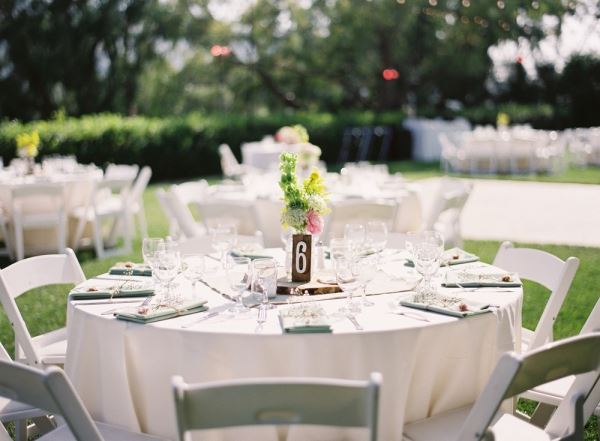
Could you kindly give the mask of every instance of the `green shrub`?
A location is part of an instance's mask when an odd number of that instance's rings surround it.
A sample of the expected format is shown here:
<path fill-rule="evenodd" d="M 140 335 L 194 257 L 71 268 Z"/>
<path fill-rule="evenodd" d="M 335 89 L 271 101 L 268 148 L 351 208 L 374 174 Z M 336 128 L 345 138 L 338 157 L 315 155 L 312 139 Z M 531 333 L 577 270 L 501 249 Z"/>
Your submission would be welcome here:
<path fill-rule="evenodd" d="M 0 123 L 0 152 L 6 164 L 16 155 L 16 134 L 37 129 L 41 136 L 40 156 L 59 154 L 74 154 L 81 163 L 94 163 L 102 166 L 108 163 L 133 163 L 152 166 L 154 180 L 176 179 L 219 174 L 221 170 L 217 149 L 221 143 L 228 143 L 239 158 L 241 143 L 260 140 L 263 136 L 275 133 L 280 126 L 292 124 L 302 124 L 307 128 L 312 142 L 322 148 L 324 161 L 336 162 L 344 127 L 364 125 L 389 125 L 400 131 L 404 115 L 399 112 L 380 114 L 364 112 L 334 115 L 326 113 L 279 114 L 267 116 L 226 115 L 208 116 L 193 114 L 183 117 L 166 118 L 126 117 L 110 114 L 91 115 L 78 118 L 61 118 L 56 120 L 36 121 L 25 124 L 17 122 Z M 399 157 L 399 149 L 408 146 L 398 146 L 399 140 L 392 147 L 395 157 Z"/>

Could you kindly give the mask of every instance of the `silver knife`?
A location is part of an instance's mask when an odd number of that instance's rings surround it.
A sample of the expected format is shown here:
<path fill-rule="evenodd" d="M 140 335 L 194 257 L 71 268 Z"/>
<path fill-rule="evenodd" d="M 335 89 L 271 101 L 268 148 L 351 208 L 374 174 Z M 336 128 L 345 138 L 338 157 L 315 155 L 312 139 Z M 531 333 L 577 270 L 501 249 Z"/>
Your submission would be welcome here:
<path fill-rule="evenodd" d="M 187 328 L 195 325 L 200 322 L 207 320 L 220 314 L 223 311 L 213 311 L 211 312 L 199 319 L 192 322 L 188 323 L 182 325 L 181 328 Z"/>
<path fill-rule="evenodd" d="M 351 322 L 354 325 L 355 329 L 359 331 L 364 330 L 364 329 L 360 324 L 355 317 L 355 316 L 349 314 L 349 315 L 346 316 Z"/>

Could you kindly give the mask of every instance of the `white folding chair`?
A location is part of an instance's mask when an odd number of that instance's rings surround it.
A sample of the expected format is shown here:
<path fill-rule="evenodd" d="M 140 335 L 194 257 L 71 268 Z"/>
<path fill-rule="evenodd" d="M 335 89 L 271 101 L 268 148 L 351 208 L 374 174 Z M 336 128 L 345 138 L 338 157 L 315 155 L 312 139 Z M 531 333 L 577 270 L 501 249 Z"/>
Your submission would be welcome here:
<path fill-rule="evenodd" d="M 198 236 L 206 233 L 206 229 L 203 223 L 197 222 L 192 213 L 189 205 L 179 195 L 174 185 L 164 196 L 168 203 L 181 237 L 189 238 Z"/>
<path fill-rule="evenodd" d="M 377 424 L 379 393 L 381 378 L 380 373 L 372 373 L 369 381 L 359 381 L 335 379 L 297 378 L 273 378 L 234 380 L 194 385 L 186 384 L 181 377 L 174 377 L 172 381 L 175 399 L 175 404 L 180 441 L 188 439 L 186 434 L 192 430 L 258 425 L 277 425 L 280 429 L 278 433 L 280 441 L 286 440 L 287 426 L 301 424 L 343 427 L 363 427 L 368 429 L 368 440 L 373 441 L 377 440 Z"/>
<path fill-rule="evenodd" d="M 52 423 L 46 418 L 47 412 L 19 402 L 9 398 L 0 396 L 0 423 L 15 422 L 15 441 L 27 441 L 28 437 L 34 435 L 34 429 L 39 429 L 38 425 L 33 426 L 28 430 L 27 419 L 35 419 L 36 424 L 41 425 L 43 430 L 47 430 L 52 427 Z M 2 344 L 0 342 L 0 361 L 12 362 L 12 360 Z M 0 440 L 4 440 L 3 435 L 9 436 L 4 428 L 3 424 L 0 424 Z"/>
<path fill-rule="evenodd" d="M 17 261 L 23 259 L 25 255 L 24 234 L 25 230 L 36 230 L 54 228 L 56 232 L 57 251 L 62 254 L 66 247 L 66 228 L 67 220 L 65 208 L 64 187 L 60 184 L 46 183 L 14 187 L 11 191 L 12 209 L 12 222 Z"/>
<path fill-rule="evenodd" d="M 511 352 L 505 353 L 500 359 L 487 384 L 473 406 L 466 406 L 406 425 L 404 429 L 404 440 L 409 441 L 475 441 L 484 440 L 509 441 L 520 440 L 535 441 L 539 440 L 572 441 L 583 439 L 583 426 L 600 399 L 595 392 L 595 386 L 600 378 L 600 333 L 594 333 L 562 340 L 522 355 Z M 543 430 L 512 414 L 499 411 L 503 401 L 518 395 L 529 389 L 574 374 L 576 379 L 567 396 L 544 430 Z"/>
<path fill-rule="evenodd" d="M 37 440 L 42 441 L 74 440 L 81 441 L 157 441 L 161 438 L 139 433 L 130 432 L 112 425 L 94 422 L 78 396 L 74 388 L 62 370 L 52 365 L 44 370 L 5 361 L 0 361 L 0 395 L 13 398 L 23 403 L 43 409 L 52 414 L 60 415 L 65 423 Z"/>
<path fill-rule="evenodd" d="M 223 174 L 227 178 L 237 178 L 244 174 L 244 166 L 239 163 L 228 144 L 221 144 L 218 148 L 220 158 L 220 162 Z"/>
<path fill-rule="evenodd" d="M 522 328 L 521 350 L 524 352 L 538 347 L 553 340 L 553 326 L 562 305 L 565 299 L 579 265 L 579 259 L 575 257 L 569 257 L 565 261 L 545 251 L 527 248 L 515 248 L 511 242 L 504 242 L 500 247 L 492 264 L 509 272 L 517 272 L 522 279 L 533 281 L 540 284 L 551 291 L 550 296 L 542 314 L 534 330 Z"/>
<path fill-rule="evenodd" d="M 131 212 L 131 202 L 130 198 L 132 179 L 105 179 L 96 183 L 86 206 L 75 208 L 70 215 L 77 220 L 77 228 L 72 245 L 77 249 L 80 245 L 85 227 L 89 222 L 92 226 L 93 242 L 97 257 L 101 259 L 109 256 L 130 253 L 132 249 Z M 114 247 L 119 233 L 123 239 L 123 246 L 109 251 L 104 246 Z M 104 227 L 105 222 L 110 221 L 110 230 L 105 241 Z"/>
<path fill-rule="evenodd" d="M 163 213 L 167 219 L 169 227 L 169 236 L 174 239 L 180 239 L 181 234 L 177 220 L 175 216 L 174 210 L 171 205 L 171 199 L 166 191 L 162 188 L 158 188 L 155 192 L 156 197 L 163 212 Z"/>
<path fill-rule="evenodd" d="M 389 231 L 392 231 L 398 208 L 398 202 L 391 200 L 369 200 L 358 199 L 354 200 L 341 201 L 331 204 L 331 212 L 329 216 L 325 221 L 325 225 L 322 237 L 328 240 L 334 237 L 343 237 L 345 224 L 350 223 L 360 223 L 364 224 L 373 220 L 385 222 Z"/>
<path fill-rule="evenodd" d="M 144 192 L 147 187 L 153 172 L 149 166 L 144 166 L 139 173 L 131 188 L 130 197 L 130 212 L 132 217 L 137 217 L 138 224 L 141 237 L 148 237 L 147 225 L 143 196 Z M 133 219 L 131 219 L 131 231 L 133 231 Z"/>
<path fill-rule="evenodd" d="M 130 165 L 128 164 L 117 164 L 109 163 L 104 173 L 104 179 L 113 180 L 128 180 L 133 181 L 136 177 L 138 173 L 139 166 L 135 164 Z"/>
<path fill-rule="evenodd" d="M 520 395 L 520 397 L 536 401 L 539 403 L 531 418 L 531 422 L 537 426 L 542 427 L 546 425 L 551 416 L 567 394 L 574 381 L 574 377 L 567 377 L 545 384 L 527 391 Z M 600 299 L 599 299 L 582 328 L 580 334 L 581 335 L 600 330 Z M 600 416 L 600 406 L 593 411 L 596 416 Z M 600 394 L 600 383 L 596 386 L 598 390 Z M 600 434 L 600 426 L 599 428 L 599 436 Z"/>
<path fill-rule="evenodd" d="M 193 253 L 208 254 L 215 253 L 216 251 L 212 245 L 212 239 L 210 235 L 203 235 L 190 238 L 185 238 L 177 242 L 178 249 L 181 254 L 189 254 Z M 253 235 L 236 235 L 236 244 L 235 246 L 250 245 L 256 246 L 260 248 L 264 248 L 262 233 L 258 231 Z"/>
<path fill-rule="evenodd" d="M 67 343 L 66 338 L 66 328 L 58 329 L 32 338 L 15 300 L 22 294 L 33 289 L 49 285 L 66 284 L 78 284 L 86 280 L 85 276 L 73 251 L 67 247 L 65 254 L 37 256 L 18 261 L 0 271 L 0 300 L 15 333 L 15 360 L 34 365 L 64 364 Z"/>
<path fill-rule="evenodd" d="M 252 235 L 259 229 L 259 221 L 254 202 L 245 200 L 223 200 L 209 199 L 197 203 L 198 211 L 207 230 L 221 223 L 234 224 L 239 234 Z"/>
<path fill-rule="evenodd" d="M 204 179 L 200 179 L 200 180 L 184 182 L 176 185 L 171 186 L 171 191 L 177 194 L 177 195 L 183 204 L 188 205 L 199 203 L 205 198 L 209 188 L 208 182 Z"/>

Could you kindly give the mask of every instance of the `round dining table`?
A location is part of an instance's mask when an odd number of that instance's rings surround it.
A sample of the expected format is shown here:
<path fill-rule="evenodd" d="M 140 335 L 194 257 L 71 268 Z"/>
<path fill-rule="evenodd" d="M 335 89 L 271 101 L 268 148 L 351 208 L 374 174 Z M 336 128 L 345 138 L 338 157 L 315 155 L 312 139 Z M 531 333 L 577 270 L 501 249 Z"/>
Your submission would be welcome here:
<path fill-rule="evenodd" d="M 502 352 L 519 349 L 521 325 L 522 288 L 438 288 L 440 294 L 454 296 L 469 301 L 489 304 L 489 312 L 462 318 L 400 306 L 397 301 L 412 294 L 414 270 L 407 268 L 403 252 L 389 251 L 368 290 L 369 298 L 374 304 L 353 315 L 356 322 L 337 312 L 346 301 L 342 295 L 304 296 L 289 298 L 268 311 L 266 324 L 257 324 L 257 308 L 242 316 L 234 316 L 227 311 L 231 303 L 226 277 L 215 258 L 206 257 L 209 268 L 194 292 L 190 281 L 181 276 L 173 289 L 207 300 L 208 311 L 146 324 L 118 320 L 112 313 L 117 309 L 136 307 L 132 300 L 83 301 L 70 299 L 68 309 L 68 344 L 66 372 L 93 417 L 97 420 L 175 440 L 177 433 L 171 378 L 180 374 L 188 384 L 247 378 L 282 377 L 323 377 L 367 380 L 371 372 L 380 372 L 383 377 L 379 406 L 378 439 L 401 441 L 404 424 L 473 403 L 483 388 Z M 322 307 L 328 314 L 332 333 L 292 334 L 284 332 L 278 313 L 293 306 L 300 302 L 313 303 Z M 214 440 L 276 440 L 274 427 L 260 426 L 196 432 L 193 439 Z M 289 433 L 289 440 L 332 440 L 365 439 L 364 429 L 352 429 L 294 426 Z M 492 267 L 480 261 L 440 269 L 441 281 L 446 271 L 485 271 Z M 121 283 L 129 277 L 104 274 L 83 283 Z M 282 250 L 269 250 L 281 265 L 284 258 Z"/>

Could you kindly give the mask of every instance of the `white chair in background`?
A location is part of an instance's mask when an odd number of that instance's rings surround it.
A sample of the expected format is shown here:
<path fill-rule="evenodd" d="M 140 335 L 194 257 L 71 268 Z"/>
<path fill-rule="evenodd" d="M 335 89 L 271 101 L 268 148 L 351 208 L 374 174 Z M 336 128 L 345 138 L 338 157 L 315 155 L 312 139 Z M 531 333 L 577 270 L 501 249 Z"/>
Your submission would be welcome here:
<path fill-rule="evenodd" d="M 434 230 L 440 232 L 444 237 L 446 248 L 457 246 L 462 246 L 461 224 L 460 220 L 462 212 L 472 191 L 472 184 L 464 180 L 450 179 L 443 179 L 436 194 L 432 209 L 424 225 L 424 230 Z"/>
<path fill-rule="evenodd" d="M 186 384 L 180 376 L 172 379 L 177 420 L 180 441 L 189 439 L 186 434 L 190 431 L 241 426 L 270 425 L 278 426 L 278 439 L 282 441 L 286 439 L 288 425 L 313 425 L 343 427 L 362 427 L 368 429 L 368 440 L 373 441 L 377 440 L 377 427 L 379 396 L 382 376 L 378 373 L 372 373 L 369 381 L 310 378 L 270 378 L 234 380 L 200 384 Z"/>
<path fill-rule="evenodd" d="M 539 427 L 545 426 L 556 409 L 563 401 L 574 381 L 574 377 L 567 377 L 536 387 L 521 394 L 519 397 L 537 401 L 538 405 L 535 411 L 531 417 L 531 422 Z M 596 331 L 600 331 L 600 299 L 599 299 L 582 328 L 579 335 L 584 335 Z M 600 381 L 594 389 L 593 393 L 600 394 Z M 595 416 L 600 417 L 600 405 L 594 411 Z M 598 427 L 598 432 L 600 436 L 600 427 Z"/>
<path fill-rule="evenodd" d="M 176 185 L 171 186 L 171 191 L 173 191 L 185 205 L 194 205 L 204 200 L 209 189 L 209 183 L 204 179 L 200 179 L 200 180 L 184 182 Z"/>
<path fill-rule="evenodd" d="M 108 256 L 131 253 L 132 247 L 131 202 L 130 198 L 132 179 L 104 179 L 95 185 L 87 204 L 82 207 L 78 207 L 69 214 L 77 221 L 77 228 L 72 245 L 75 249 L 79 248 L 86 225 L 91 224 L 92 228 L 93 242 L 97 258 L 101 259 Z M 123 246 L 107 251 L 105 246 L 114 247 L 119 233 L 123 239 Z M 104 225 L 107 221 L 111 223 L 109 233 L 105 242 Z"/>
<path fill-rule="evenodd" d="M 77 440 L 82 441 L 157 441 L 161 438 L 139 433 L 130 432 L 112 425 L 94 422 L 87 411 L 72 385 L 62 370 L 54 366 L 49 367 L 44 370 L 5 361 L 0 361 L 0 395 L 13 398 L 19 401 L 61 416 L 64 423 L 51 432 L 37 439 L 41 441 Z"/>
<path fill-rule="evenodd" d="M 234 224 L 239 234 L 252 235 L 258 230 L 260 226 L 254 201 L 238 200 L 223 200 L 211 199 L 200 201 L 197 205 L 200 216 L 207 230 L 221 223 Z"/>
<path fill-rule="evenodd" d="M 66 328 L 58 329 L 38 336 L 32 337 L 16 303 L 16 298 L 24 293 L 36 288 L 50 285 L 65 284 L 79 284 L 86 280 L 85 276 L 73 251 L 67 247 L 65 254 L 37 256 L 18 261 L 0 271 L 0 300 L 15 333 L 15 360 L 32 365 L 64 364 L 67 343 L 66 338 Z"/>
<path fill-rule="evenodd" d="M 9 224 L 7 214 L 1 206 L 0 208 L 0 233 L 4 242 L 4 247 L 0 249 L 0 254 L 7 255 L 11 260 L 14 258 L 13 251 L 13 246 L 11 237 L 8 228 Z"/>
<path fill-rule="evenodd" d="M 521 343 L 523 352 L 537 348 L 546 343 L 553 341 L 553 326 L 562 305 L 565 299 L 579 265 L 579 259 L 575 257 L 569 257 L 565 261 L 545 251 L 527 248 L 515 248 L 511 242 L 504 242 L 500 247 L 494 259 L 493 265 L 510 272 L 515 272 L 519 274 L 520 278 L 533 281 L 540 284 L 551 291 L 550 296 L 538 323 L 533 331 L 522 327 L 522 339 Z"/>
<path fill-rule="evenodd" d="M 175 220 L 179 233 L 179 237 L 189 238 L 201 235 L 206 234 L 206 229 L 203 223 L 197 222 L 192 212 L 190 206 L 186 201 L 187 200 L 181 198 L 175 186 L 171 186 L 170 190 L 165 194 L 165 198 L 168 202 L 172 214 Z"/>
<path fill-rule="evenodd" d="M 486 386 L 473 406 L 467 406 L 442 413 L 426 419 L 405 425 L 404 429 L 405 441 L 472 441 L 489 440 L 504 441 L 525 440 L 529 441 L 546 440 L 566 440 L 574 441 L 583 439 L 583 427 L 600 398 L 595 394 L 594 387 L 600 376 L 600 333 L 595 333 L 575 337 L 556 342 L 522 355 L 511 352 L 505 353 L 498 362 Z M 571 375 L 577 375 L 576 379 L 568 394 L 544 430 L 543 430 L 512 414 L 499 411 L 503 401 L 542 384 Z"/>
<path fill-rule="evenodd" d="M 441 147 L 441 155 L 440 162 L 442 170 L 447 174 L 453 172 L 464 172 L 466 167 L 464 151 L 455 145 L 448 137 L 446 133 L 440 133 L 438 136 Z"/>
<path fill-rule="evenodd" d="M 45 431 L 53 427 L 51 422 L 46 418 L 47 412 L 16 401 L 12 399 L 0 396 L 0 423 L 15 422 L 15 441 L 27 441 L 29 437 L 35 435 L 34 429 L 41 429 Z M 0 342 L 0 361 L 9 362 L 13 361 Z M 3 424 L 0 424 L 0 440 L 3 440 L 2 435 L 8 435 L 4 428 Z M 27 422 L 28 419 L 35 419 L 36 424 L 28 429 Z M 8 441 L 12 438 L 6 438 Z"/>
<path fill-rule="evenodd" d="M 353 199 L 342 201 L 331 204 L 331 212 L 329 216 L 325 221 L 325 225 L 322 237 L 327 241 L 334 237 L 343 237 L 345 225 L 349 223 L 360 223 L 365 224 L 370 221 L 375 220 L 385 222 L 389 231 L 392 231 L 396 217 L 399 202 L 391 200 L 373 200 Z"/>
<path fill-rule="evenodd" d="M 212 237 L 209 235 L 203 235 L 190 238 L 186 238 L 177 242 L 178 249 L 181 254 L 189 254 L 193 253 L 208 254 L 216 253 L 215 249 L 212 245 Z M 264 247 L 262 232 L 258 231 L 253 235 L 244 235 L 236 234 L 236 244 L 233 246 L 247 247 L 251 246 L 260 248 Z"/>
<path fill-rule="evenodd" d="M 164 189 L 160 188 L 154 191 L 158 201 L 163 213 L 167 219 L 169 227 L 168 229 L 170 237 L 174 239 L 180 238 L 181 234 L 177 220 L 175 216 L 174 210 L 172 206 L 171 199 L 168 193 Z"/>
<path fill-rule="evenodd" d="M 220 158 L 220 162 L 223 174 L 227 178 L 232 178 L 230 179 L 238 178 L 245 173 L 245 169 L 243 165 L 239 163 L 228 144 L 221 144 L 218 148 Z"/>
<path fill-rule="evenodd" d="M 138 173 L 139 166 L 135 164 L 130 165 L 128 164 L 117 164 L 109 163 L 104 173 L 104 179 L 115 180 L 129 180 L 133 181 L 136 177 Z"/>
<path fill-rule="evenodd" d="M 66 247 L 66 236 L 67 218 L 65 207 L 64 187 L 60 184 L 48 183 L 14 187 L 11 191 L 12 209 L 12 224 L 14 235 L 14 242 L 17 261 L 25 257 L 24 230 L 56 229 L 57 251 L 62 254 Z M 29 207 L 35 207 L 35 211 L 30 212 Z"/>
<path fill-rule="evenodd" d="M 141 237 L 148 237 L 146 216 L 143 198 L 144 192 L 148 185 L 153 172 L 149 166 L 144 166 L 139 173 L 131 188 L 130 197 L 130 212 L 133 217 L 137 217 L 140 234 Z M 133 220 L 132 218 L 130 227 L 133 232 Z"/>

